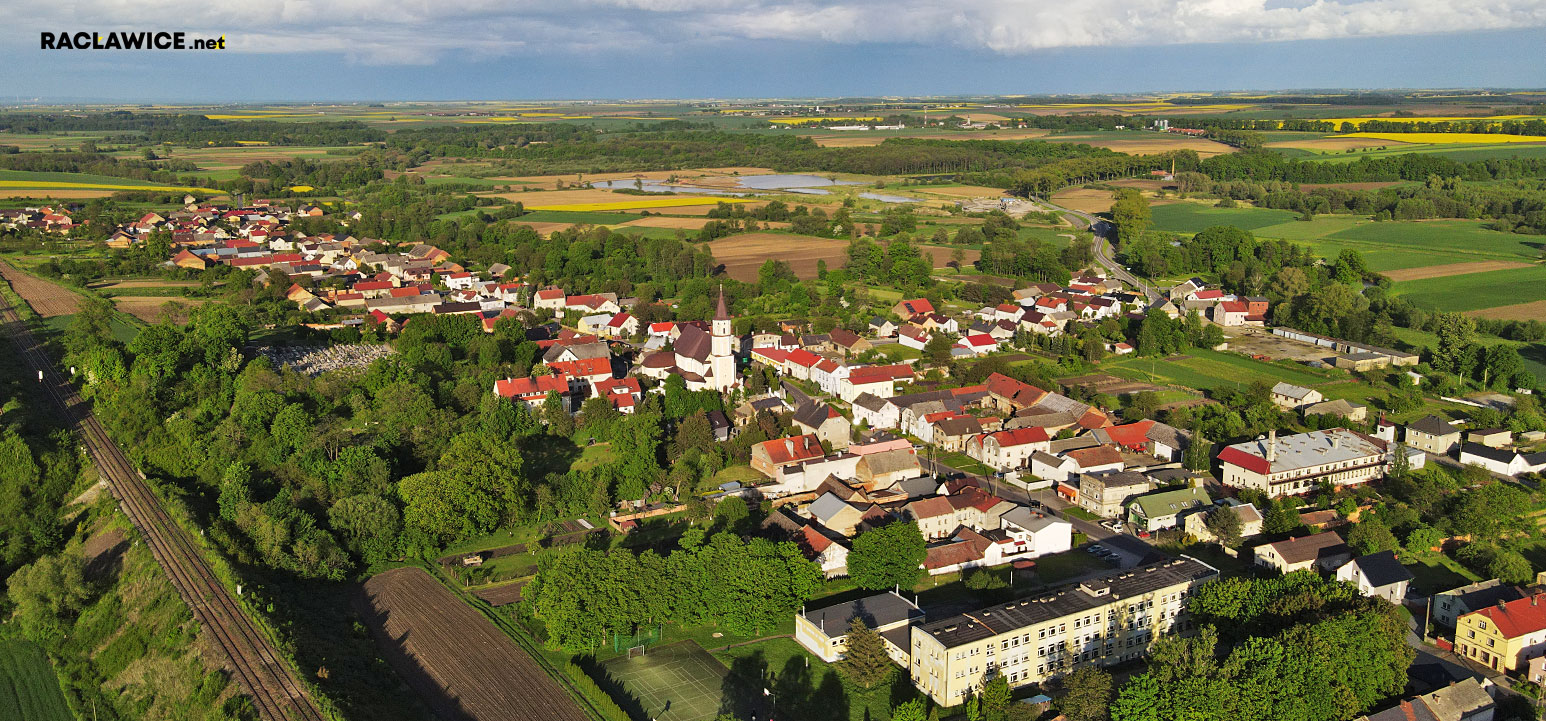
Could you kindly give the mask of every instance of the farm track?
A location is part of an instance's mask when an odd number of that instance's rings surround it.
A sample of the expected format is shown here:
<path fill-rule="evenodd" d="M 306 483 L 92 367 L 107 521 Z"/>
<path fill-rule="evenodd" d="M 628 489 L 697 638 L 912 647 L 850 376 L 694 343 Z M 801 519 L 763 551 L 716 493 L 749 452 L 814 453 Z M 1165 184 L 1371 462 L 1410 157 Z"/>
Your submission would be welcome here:
<path fill-rule="evenodd" d="M 73 427 L 132 522 L 141 531 L 154 556 L 212 643 L 224 653 L 231 669 L 265 721 L 324 721 L 328 719 L 268 638 L 221 583 L 188 533 L 174 522 L 144 480 L 74 390 L 56 371 L 53 364 L 8 299 L 0 296 L 0 321 L 32 369 L 41 372 L 41 387 Z M 10 278 L 14 270 L 0 263 L 0 273 Z"/>

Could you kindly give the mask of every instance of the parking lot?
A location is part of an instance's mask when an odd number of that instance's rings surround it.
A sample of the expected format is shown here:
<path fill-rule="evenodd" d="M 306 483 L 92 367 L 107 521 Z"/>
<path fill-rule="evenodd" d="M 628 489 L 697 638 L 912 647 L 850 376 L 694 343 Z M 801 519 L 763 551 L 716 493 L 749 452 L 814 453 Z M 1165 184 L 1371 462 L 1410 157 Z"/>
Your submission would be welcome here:
<path fill-rule="evenodd" d="M 1259 355 L 1275 360 L 1286 359 L 1300 362 L 1321 361 L 1330 364 L 1337 355 L 1332 349 L 1291 340 L 1274 335 L 1262 328 L 1235 328 L 1225 328 L 1225 334 L 1231 350 L 1254 356 Z"/>

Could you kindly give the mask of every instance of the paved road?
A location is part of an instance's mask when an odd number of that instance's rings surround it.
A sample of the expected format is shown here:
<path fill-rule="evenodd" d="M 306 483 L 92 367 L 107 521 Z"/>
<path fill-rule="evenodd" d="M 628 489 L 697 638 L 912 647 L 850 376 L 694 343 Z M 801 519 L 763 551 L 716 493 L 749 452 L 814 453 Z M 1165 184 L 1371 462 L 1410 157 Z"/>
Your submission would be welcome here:
<path fill-rule="evenodd" d="M 1133 275 L 1115 260 L 1111 238 L 1115 232 L 1115 227 L 1109 222 L 1084 212 L 1062 207 L 1040 199 L 1040 204 L 1052 210 L 1066 213 L 1073 218 L 1077 226 L 1081 221 L 1084 225 L 1081 229 L 1089 229 L 1094 237 L 1093 251 L 1096 262 L 1103 267 L 1113 276 L 1134 287 L 1144 290 L 1150 304 L 1160 303 L 1161 295 L 1146 282 Z"/>

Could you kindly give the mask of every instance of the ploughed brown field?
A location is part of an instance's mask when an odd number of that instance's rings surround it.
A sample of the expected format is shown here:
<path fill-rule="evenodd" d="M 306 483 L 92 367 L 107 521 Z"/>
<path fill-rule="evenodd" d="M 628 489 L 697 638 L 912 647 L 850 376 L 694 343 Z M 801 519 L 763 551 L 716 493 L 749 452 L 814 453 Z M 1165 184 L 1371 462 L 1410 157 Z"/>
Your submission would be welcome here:
<path fill-rule="evenodd" d="M 830 239 L 772 233 L 748 233 L 716 240 L 709 244 L 710 249 L 728 277 L 745 282 L 756 282 L 759 268 L 769 259 L 783 260 L 789 263 L 794 273 L 802 279 L 816 278 L 818 261 L 825 260 L 829 269 L 839 269 L 846 261 L 847 239 Z M 936 267 L 944 267 L 950 260 L 953 247 L 919 245 L 919 249 L 930 254 Z M 965 249 L 965 263 L 971 263 L 980 258 L 980 251 Z"/>
<path fill-rule="evenodd" d="M 1113 202 L 1113 195 L 1111 191 L 1098 189 L 1072 188 L 1056 192 L 1051 197 L 1051 201 L 1057 205 L 1082 212 L 1091 213 L 1104 212 L 1109 210 Z"/>
<path fill-rule="evenodd" d="M 1538 320 L 1546 317 L 1546 301 L 1536 301 L 1527 303 L 1495 307 L 1470 311 L 1464 313 L 1470 316 L 1489 319 L 1504 320 Z"/>
<path fill-rule="evenodd" d="M 1129 137 L 1104 137 L 1098 133 L 1089 135 L 1056 136 L 1048 139 L 1049 142 L 1064 142 L 1086 144 L 1135 155 L 1154 154 L 1176 150 L 1189 149 L 1196 151 L 1200 157 L 1205 158 L 1228 153 L 1235 152 L 1236 148 L 1203 138 L 1173 133 L 1152 133 L 1152 137 L 1133 138 Z"/>
<path fill-rule="evenodd" d="M 421 568 L 405 567 L 380 573 L 365 583 L 359 600 L 361 612 L 389 663 L 440 718 L 491 721 L 519 718 L 531 721 L 589 721 L 566 690 L 486 617 L 462 601 Z"/>
<path fill-rule="evenodd" d="M 1382 273 L 1393 281 L 1409 281 L 1527 267 L 1531 267 L 1531 263 L 1502 261 L 1477 261 L 1420 267 L 1386 271 Z"/>
<path fill-rule="evenodd" d="M 79 305 L 79 296 L 61 286 L 30 276 L 5 264 L 2 274 L 16 292 L 42 317 L 53 317 L 77 313 Z"/>
<path fill-rule="evenodd" d="M 127 313 L 148 324 L 158 323 L 167 311 L 171 310 L 171 318 L 174 323 L 186 323 L 192 308 L 204 302 L 206 299 L 188 299 L 190 298 L 122 296 L 113 299 L 115 307 L 120 311 Z"/>

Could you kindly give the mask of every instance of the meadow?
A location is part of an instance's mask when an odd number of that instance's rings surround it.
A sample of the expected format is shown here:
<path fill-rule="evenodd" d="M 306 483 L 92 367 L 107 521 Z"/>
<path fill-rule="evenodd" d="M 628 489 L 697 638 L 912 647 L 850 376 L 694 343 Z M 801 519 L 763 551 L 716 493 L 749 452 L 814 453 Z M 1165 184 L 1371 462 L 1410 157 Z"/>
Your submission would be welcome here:
<path fill-rule="evenodd" d="M 1274 363 L 1259 361 L 1239 354 L 1197 348 L 1186 355 L 1165 359 L 1125 357 L 1100 363 L 1100 371 L 1130 379 L 1177 385 L 1203 390 L 1219 387 L 1239 388 L 1257 379 L 1272 384 L 1280 381 L 1311 387 L 1347 378 L 1344 371 L 1313 369 L 1287 361 Z"/>
<path fill-rule="evenodd" d="M 1437 310 L 1454 311 L 1472 311 L 1501 306 L 1546 300 L 1546 265 L 1510 269 L 1398 282 L 1392 286 L 1392 294 L 1406 299 L 1419 306 Z"/>
<path fill-rule="evenodd" d="M 0 640 L 0 718 L 33 721 L 73 721 L 74 715 L 70 712 L 51 663 L 42 649 L 32 642 L 21 640 Z"/>
<path fill-rule="evenodd" d="M 1218 208 L 1196 203 L 1173 203 L 1151 207 L 1153 226 L 1156 230 L 1193 234 L 1215 225 L 1230 225 L 1255 232 L 1257 229 L 1289 222 L 1298 215 L 1291 211 L 1248 207 L 1230 208 Z"/>

